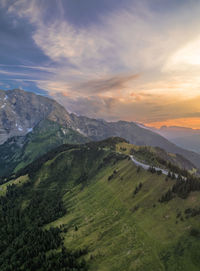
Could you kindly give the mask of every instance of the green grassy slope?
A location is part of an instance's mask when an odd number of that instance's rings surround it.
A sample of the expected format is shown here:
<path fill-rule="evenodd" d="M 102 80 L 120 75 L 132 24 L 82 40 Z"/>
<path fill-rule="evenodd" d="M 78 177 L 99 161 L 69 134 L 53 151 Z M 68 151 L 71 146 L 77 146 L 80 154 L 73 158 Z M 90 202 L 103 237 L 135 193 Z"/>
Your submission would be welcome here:
<path fill-rule="evenodd" d="M 79 249 L 87 249 L 88 253 L 83 257 L 88 265 L 88 270 L 111 271 L 154 270 L 185 271 L 198 271 L 200 264 L 200 236 L 198 230 L 200 225 L 199 214 L 192 216 L 187 214 L 186 209 L 190 208 L 198 210 L 200 206 L 200 191 L 191 192 L 185 200 L 176 196 L 168 202 L 162 203 L 158 202 L 161 196 L 174 184 L 175 180 L 165 180 L 165 176 L 151 173 L 137 168 L 127 156 L 118 152 L 123 143 L 115 139 L 110 139 L 99 143 L 91 143 L 80 146 L 63 147 L 54 155 L 49 155 L 50 159 L 46 159 L 43 165 L 36 164 L 28 168 L 27 172 L 31 181 L 31 189 L 21 202 L 22 207 L 27 209 L 30 200 L 36 191 L 45 191 L 43 194 L 52 195 L 58 191 L 62 191 L 61 195 L 66 213 L 43 225 L 43 229 L 64 225 L 65 230 L 62 234 L 65 247 L 73 251 Z M 142 186 L 138 193 L 134 193 L 135 189 L 142 182 Z"/>
<path fill-rule="evenodd" d="M 70 143 L 68 144 L 79 143 L 83 143 L 89 141 L 86 137 L 83 136 L 79 133 L 71 129 L 62 126 L 58 123 L 48 120 L 43 120 L 34 128 L 32 132 L 23 137 L 15 137 L 10 139 L 2 145 L 0 145 L 0 154 L 1 152 L 0 161 L 0 176 L 4 176 L 9 175 L 12 171 L 16 171 L 32 162 L 32 161 L 54 148 L 63 144 Z"/>
<path fill-rule="evenodd" d="M 194 193 L 186 200 L 182 200 L 177 198 L 166 204 L 161 204 L 157 202 L 160 196 L 173 183 L 166 183 L 164 176 L 158 177 L 143 171 L 138 174 L 136 169 L 131 161 L 124 160 L 103 170 L 96 176 L 92 179 L 90 184 L 82 190 L 78 187 L 74 187 L 64 198 L 68 210 L 68 214 L 52 224 L 57 225 L 64 224 L 71 225 L 68 232 L 65 237 L 65 246 L 74 248 L 79 247 L 83 248 L 88 247 L 90 252 L 88 256 L 90 264 L 90 270 L 180 270 L 198 270 L 199 262 L 197 248 L 200 248 L 199 240 L 190 236 L 190 230 L 192 226 L 198 227 L 200 225 L 196 217 L 185 221 L 175 218 L 179 212 L 184 213 L 184 209 L 200 205 L 199 193 Z M 139 182 L 144 183 L 141 190 L 135 197 L 133 194 L 135 188 Z M 110 182 L 107 178 L 112 174 L 115 169 L 118 172 Z M 73 231 L 76 224 L 78 231 Z"/>

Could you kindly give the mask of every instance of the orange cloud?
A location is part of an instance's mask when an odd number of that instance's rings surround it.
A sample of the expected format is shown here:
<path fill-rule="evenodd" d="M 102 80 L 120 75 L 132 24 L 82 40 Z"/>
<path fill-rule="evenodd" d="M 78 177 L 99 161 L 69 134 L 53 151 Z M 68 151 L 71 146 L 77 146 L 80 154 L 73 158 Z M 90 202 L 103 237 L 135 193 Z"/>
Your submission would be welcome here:
<path fill-rule="evenodd" d="M 145 124 L 147 126 L 152 126 L 158 128 L 160 128 L 162 126 L 174 126 L 189 127 L 195 129 L 200 129 L 200 118 L 196 117 L 197 118 L 186 118 L 170 119 L 165 121 L 159 122 L 153 122 Z"/>

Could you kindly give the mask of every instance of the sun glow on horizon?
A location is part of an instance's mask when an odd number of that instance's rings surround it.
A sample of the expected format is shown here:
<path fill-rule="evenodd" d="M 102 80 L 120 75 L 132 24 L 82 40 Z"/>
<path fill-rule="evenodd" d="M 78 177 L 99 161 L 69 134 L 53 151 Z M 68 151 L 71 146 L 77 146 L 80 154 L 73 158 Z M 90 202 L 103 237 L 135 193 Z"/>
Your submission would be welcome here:
<path fill-rule="evenodd" d="M 150 127 L 154 127 L 159 129 L 160 127 L 165 126 L 175 126 L 189 128 L 196 129 L 200 129 L 200 118 L 180 118 L 178 119 L 172 119 L 160 122 L 159 121 L 157 122 L 145 123 L 146 126 Z"/>

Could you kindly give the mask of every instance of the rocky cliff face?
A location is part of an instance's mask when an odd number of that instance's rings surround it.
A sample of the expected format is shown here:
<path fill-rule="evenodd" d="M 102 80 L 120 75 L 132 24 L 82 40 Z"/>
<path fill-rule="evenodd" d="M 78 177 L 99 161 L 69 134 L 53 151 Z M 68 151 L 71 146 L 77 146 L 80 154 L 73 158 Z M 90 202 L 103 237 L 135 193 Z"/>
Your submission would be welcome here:
<path fill-rule="evenodd" d="M 29 132 L 43 119 L 47 119 L 58 122 L 61 124 L 70 126 L 70 117 L 66 110 L 60 105 L 56 102 L 46 97 L 41 96 L 18 89 L 13 90 L 5 91 L 0 90 L 0 145 L 4 142 L 9 138 L 13 136 L 20 135 L 24 135 Z"/>

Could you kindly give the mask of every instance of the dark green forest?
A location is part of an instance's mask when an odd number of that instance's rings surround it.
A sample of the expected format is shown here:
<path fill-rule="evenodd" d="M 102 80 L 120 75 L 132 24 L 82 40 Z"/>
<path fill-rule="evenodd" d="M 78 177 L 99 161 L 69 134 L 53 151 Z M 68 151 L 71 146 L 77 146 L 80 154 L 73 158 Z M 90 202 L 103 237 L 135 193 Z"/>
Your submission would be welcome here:
<path fill-rule="evenodd" d="M 34 184 L 33 179 L 19 187 L 12 185 L 8 185 L 6 195 L 0 198 L 0 237 L 1 241 L 0 246 L 0 271 L 17 271 L 22 270 L 26 271 L 41 270 L 47 271 L 58 270 L 68 271 L 71 270 L 87 270 L 84 260 L 80 260 L 80 257 L 88 251 L 82 250 L 70 251 L 63 246 L 62 232 L 67 230 L 63 227 L 52 227 L 49 229 L 44 229 L 44 226 L 49 223 L 64 215 L 67 211 L 64 207 L 62 200 L 63 191 L 62 190 L 62 182 L 57 182 L 53 189 L 48 189 L 49 186 L 52 180 L 48 179 L 40 184 L 37 189 L 33 191 L 33 186 Z"/>

